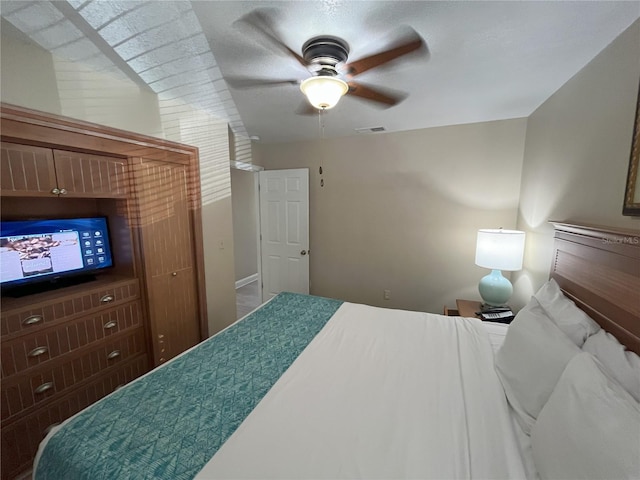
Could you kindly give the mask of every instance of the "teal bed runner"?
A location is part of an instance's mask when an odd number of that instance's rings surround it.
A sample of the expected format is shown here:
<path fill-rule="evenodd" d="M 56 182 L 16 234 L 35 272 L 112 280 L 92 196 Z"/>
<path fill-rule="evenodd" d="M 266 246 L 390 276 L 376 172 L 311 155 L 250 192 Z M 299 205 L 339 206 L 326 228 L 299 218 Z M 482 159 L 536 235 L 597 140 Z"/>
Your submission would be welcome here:
<path fill-rule="evenodd" d="M 289 293 L 281 293 L 264 306 L 226 330 L 202 343 L 194 349 L 81 412 L 50 438 L 40 458 L 35 475 L 35 480 L 164 479 L 176 480 L 193 478 L 235 430 L 341 305 L 342 301 Z"/>

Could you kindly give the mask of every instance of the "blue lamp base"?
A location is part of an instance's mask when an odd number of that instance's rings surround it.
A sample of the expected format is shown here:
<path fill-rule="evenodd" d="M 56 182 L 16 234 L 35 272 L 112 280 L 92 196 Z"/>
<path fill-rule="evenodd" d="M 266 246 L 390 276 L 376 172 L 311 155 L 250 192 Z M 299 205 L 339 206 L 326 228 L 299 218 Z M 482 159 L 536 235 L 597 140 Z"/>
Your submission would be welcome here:
<path fill-rule="evenodd" d="M 479 284 L 479 291 L 482 298 L 485 303 L 491 306 L 500 306 L 505 304 L 511 296 L 513 292 L 513 288 L 509 280 L 503 276 L 500 270 L 492 270 L 491 273 L 482 278 Z"/>

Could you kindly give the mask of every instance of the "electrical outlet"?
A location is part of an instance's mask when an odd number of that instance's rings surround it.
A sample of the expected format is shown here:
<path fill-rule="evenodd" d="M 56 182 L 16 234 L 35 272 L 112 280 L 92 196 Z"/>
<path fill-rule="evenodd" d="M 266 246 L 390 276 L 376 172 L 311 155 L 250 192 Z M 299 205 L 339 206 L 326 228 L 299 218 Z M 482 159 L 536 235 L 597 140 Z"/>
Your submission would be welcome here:
<path fill-rule="evenodd" d="M 384 290 L 383 294 L 383 298 L 386 300 L 390 300 L 391 292 L 390 290 Z"/>

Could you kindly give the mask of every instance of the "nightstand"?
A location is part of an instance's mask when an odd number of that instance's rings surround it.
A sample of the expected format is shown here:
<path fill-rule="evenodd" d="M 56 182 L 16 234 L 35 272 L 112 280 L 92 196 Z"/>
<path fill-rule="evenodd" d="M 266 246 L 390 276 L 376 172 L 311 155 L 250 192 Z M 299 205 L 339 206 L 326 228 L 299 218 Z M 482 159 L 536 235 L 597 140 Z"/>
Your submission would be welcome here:
<path fill-rule="evenodd" d="M 449 316 L 459 316 L 473 318 L 481 318 L 475 313 L 481 310 L 482 302 L 470 300 L 456 299 L 456 309 L 451 309 L 445 306 L 444 309 L 444 315 Z M 490 321 L 509 324 L 513 320 L 513 316 L 507 319 L 496 319 Z"/>
<path fill-rule="evenodd" d="M 470 300 L 456 299 L 456 309 L 451 309 L 445 306 L 444 309 L 444 315 L 451 316 L 458 316 L 475 318 L 478 316 L 474 313 L 480 310 L 482 302 Z"/>

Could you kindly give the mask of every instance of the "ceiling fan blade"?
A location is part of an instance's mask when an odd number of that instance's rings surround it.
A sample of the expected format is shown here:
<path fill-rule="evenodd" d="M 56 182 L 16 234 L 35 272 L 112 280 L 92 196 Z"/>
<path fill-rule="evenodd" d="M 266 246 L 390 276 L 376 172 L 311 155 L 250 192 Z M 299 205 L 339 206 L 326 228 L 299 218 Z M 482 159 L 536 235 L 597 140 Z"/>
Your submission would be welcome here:
<path fill-rule="evenodd" d="M 360 83 L 352 82 L 348 82 L 349 90 L 347 94 L 366 100 L 372 101 L 377 103 L 384 108 L 388 108 L 396 105 L 403 101 L 407 97 L 406 93 L 384 89 L 384 90 L 378 87 L 371 87 Z"/>
<path fill-rule="evenodd" d="M 344 74 L 351 78 L 373 68 L 375 68 L 398 58 L 412 52 L 423 52 L 428 54 L 428 50 L 424 41 L 418 33 L 410 27 L 405 27 L 406 31 L 401 34 L 399 38 L 394 41 L 390 47 L 383 51 L 348 64 L 343 67 Z"/>
<path fill-rule="evenodd" d="M 282 40 L 275 26 L 276 24 L 275 18 L 278 12 L 276 9 L 263 8 L 259 8 L 250 12 L 233 23 L 237 26 L 247 26 L 257 32 L 273 46 L 282 52 L 292 57 L 304 67 L 307 68 L 308 64 L 300 55 L 286 45 Z"/>
<path fill-rule="evenodd" d="M 232 88 L 241 89 L 276 86 L 287 85 L 298 85 L 301 81 L 294 79 L 275 79 L 251 77 L 237 77 L 231 76 L 229 77 L 224 77 L 227 84 Z"/>

